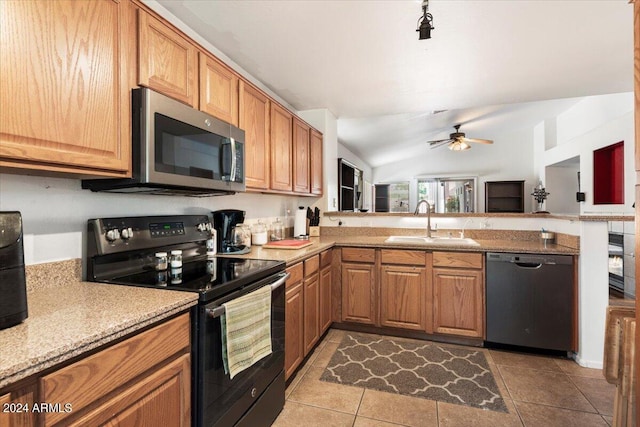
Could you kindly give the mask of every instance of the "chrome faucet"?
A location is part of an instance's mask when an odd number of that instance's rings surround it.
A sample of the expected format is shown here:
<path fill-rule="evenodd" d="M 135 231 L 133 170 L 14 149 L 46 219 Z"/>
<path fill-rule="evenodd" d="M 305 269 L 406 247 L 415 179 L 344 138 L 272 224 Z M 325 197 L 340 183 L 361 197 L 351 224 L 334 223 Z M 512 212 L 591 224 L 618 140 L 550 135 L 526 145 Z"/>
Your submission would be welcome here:
<path fill-rule="evenodd" d="M 414 215 L 418 216 L 420 207 L 423 203 L 427 205 L 427 237 L 429 238 L 433 237 L 431 235 L 430 212 L 431 214 L 431 205 L 427 200 L 423 199 L 417 203 L 417 204 L 416 208 L 414 212 Z"/>

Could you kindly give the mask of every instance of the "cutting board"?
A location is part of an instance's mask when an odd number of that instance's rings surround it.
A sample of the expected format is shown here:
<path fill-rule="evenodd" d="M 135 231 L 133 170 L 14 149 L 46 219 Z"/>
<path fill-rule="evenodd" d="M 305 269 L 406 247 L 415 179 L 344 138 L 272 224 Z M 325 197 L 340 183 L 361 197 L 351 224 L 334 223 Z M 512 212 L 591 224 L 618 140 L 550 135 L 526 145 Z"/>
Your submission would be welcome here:
<path fill-rule="evenodd" d="M 272 241 L 267 243 L 262 246 L 263 248 L 284 249 L 300 249 L 308 246 L 314 243 L 307 240 L 288 239 L 278 241 Z"/>

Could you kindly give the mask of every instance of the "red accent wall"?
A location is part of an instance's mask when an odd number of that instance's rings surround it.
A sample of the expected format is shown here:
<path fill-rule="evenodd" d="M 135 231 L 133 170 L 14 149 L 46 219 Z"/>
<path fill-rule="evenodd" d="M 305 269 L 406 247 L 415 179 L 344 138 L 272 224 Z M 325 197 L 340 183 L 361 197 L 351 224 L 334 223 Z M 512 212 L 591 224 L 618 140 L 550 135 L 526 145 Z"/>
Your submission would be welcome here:
<path fill-rule="evenodd" d="M 593 185 L 594 191 L 594 204 L 624 204 L 624 141 L 619 142 L 611 145 L 594 151 L 594 181 Z"/>

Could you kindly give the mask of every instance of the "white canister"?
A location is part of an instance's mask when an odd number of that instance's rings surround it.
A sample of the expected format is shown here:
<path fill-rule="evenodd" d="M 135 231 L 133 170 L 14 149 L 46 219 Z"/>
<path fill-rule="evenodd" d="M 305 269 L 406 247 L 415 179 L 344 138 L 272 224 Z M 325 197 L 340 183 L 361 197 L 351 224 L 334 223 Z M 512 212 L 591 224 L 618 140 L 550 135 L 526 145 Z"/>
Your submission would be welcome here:
<path fill-rule="evenodd" d="M 268 238 L 267 227 L 260 221 L 252 227 L 252 244 L 257 245 L 263 245 L 268 242 Z"/>

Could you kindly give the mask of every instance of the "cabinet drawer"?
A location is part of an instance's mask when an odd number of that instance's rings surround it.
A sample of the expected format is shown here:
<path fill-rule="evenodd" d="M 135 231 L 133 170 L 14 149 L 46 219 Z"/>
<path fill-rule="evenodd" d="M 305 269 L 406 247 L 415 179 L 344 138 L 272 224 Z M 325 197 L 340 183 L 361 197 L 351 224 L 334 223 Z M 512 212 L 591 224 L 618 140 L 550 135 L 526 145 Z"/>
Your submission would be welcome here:
<path fill-rule="evenodd" d="M 291 276 L 287 279 L 286 286 L 286 290 L 293 286 L 302 281 L 303 277 L 303 264 L 304 263 L 300 262 L 289 267 L 285 269 Z"/>
<path fill-rule="evenodd" d="M 426 262 L 426 253 L 423 251 L 395 250 L 385 249 L 381 249 L 381 260 L 383 264 L 414 265 L 425 266 Z"/>
<path fill-rule="evenodd" d="M 332 258 L 332 250 L 330 249 L 325 251 L 320 254 L 320 267 L 324 267 L 331 264 Z"/>
<path fill-rule="evenodd" d="M 433 251 L 433 267 L 451 267 L 474 268 L 481 269 L 483 266 L 483 258 L 482 253 L 454 252 L 443 252 Z"/>
<path fill-rule="evenodd" d="M 342 261 L 361 262 L 366 262 L 371 263 L 375 262 L 375 249 L 365 248 L 342 248 Z"/>
<path fill-rule="evenodd" d="M 319 255 L 316 255 L 304 261 L 304 273 L 305 277 L 308 277 L 313 274 L 318 272 L 319 268 L 320 259 Z"/>
<path fill-rule="evenodd" d="M 190 346 L 190 329 L 189 314 L 184 314 L 81 360 L 42 378 L 41 383 L 43 402 L 72 402 L 74 412 L 86 407 L 95 401 L 107 395 L 169 357 L 181 351 L 188 351 Z M 68 413 L 46 413 L 45 425 L 53 424 L 65 418 Z"/>

